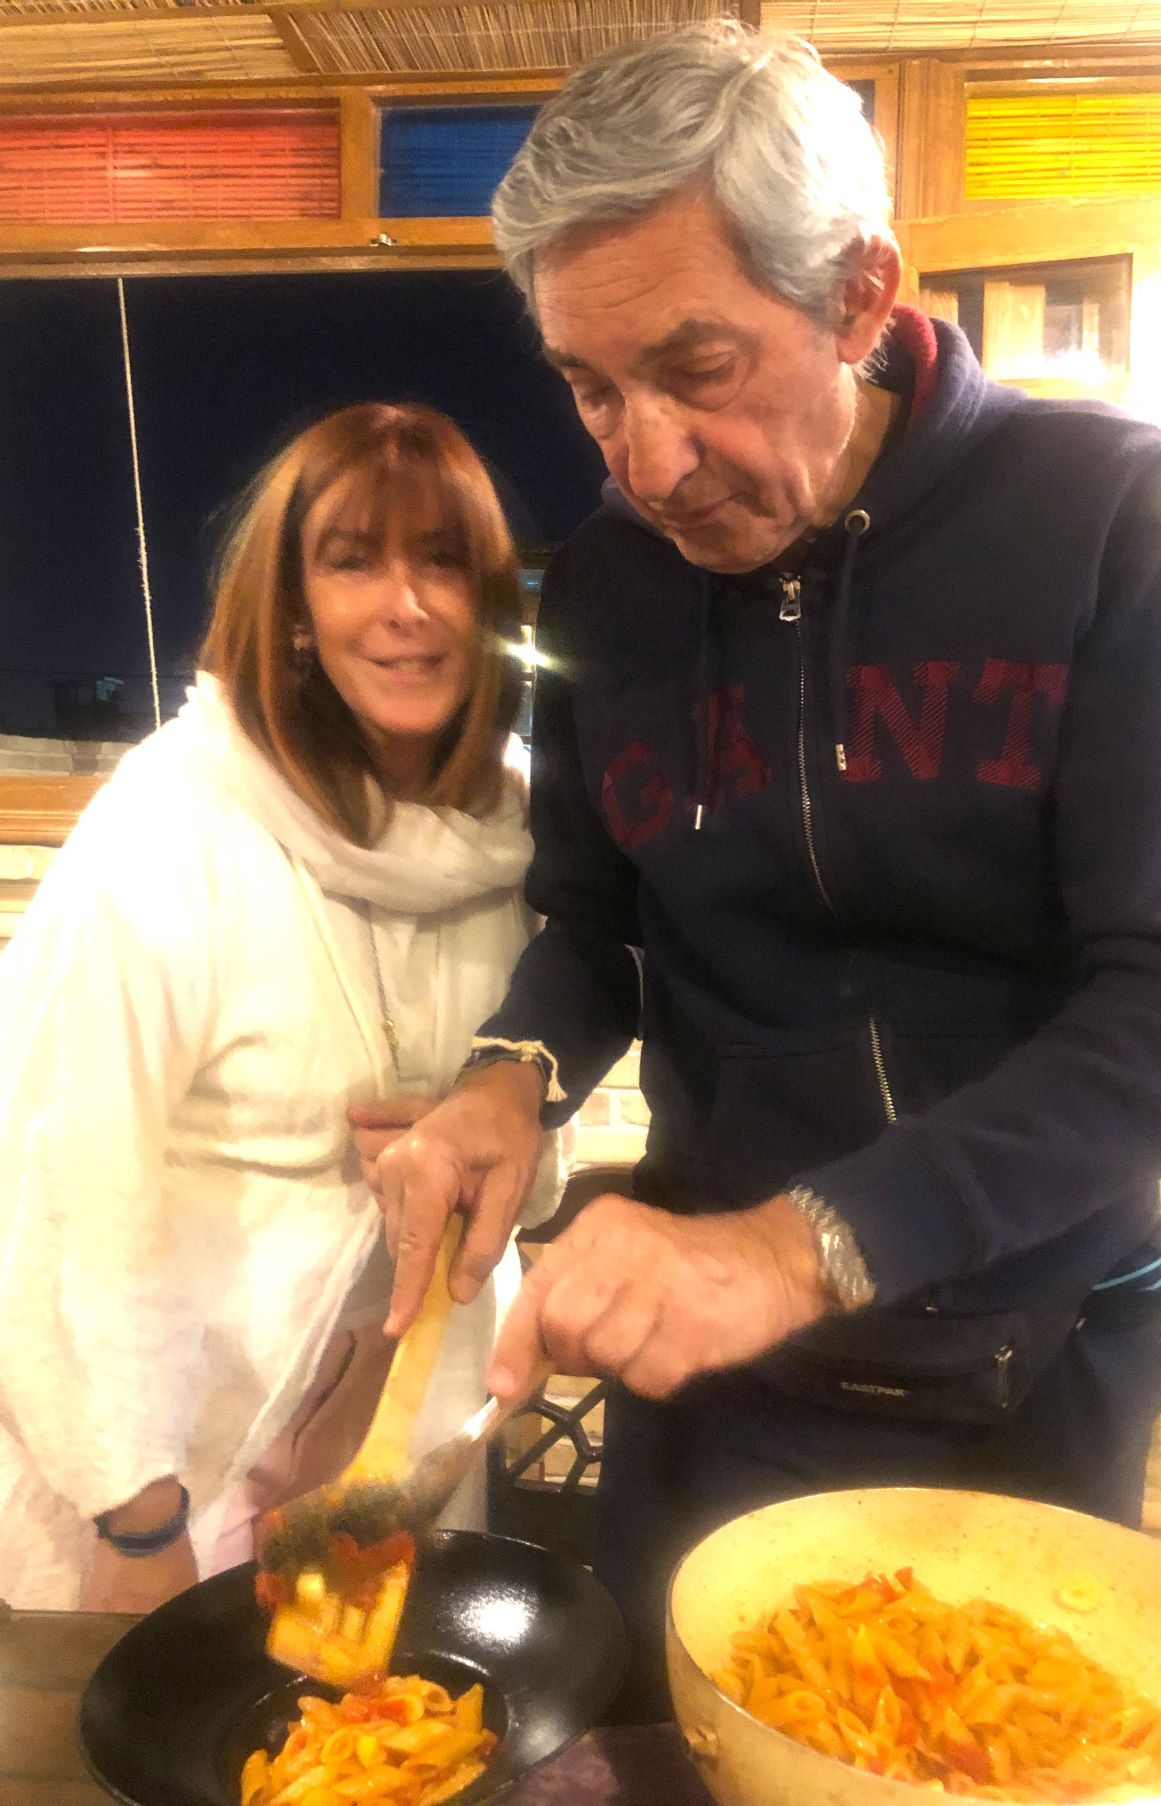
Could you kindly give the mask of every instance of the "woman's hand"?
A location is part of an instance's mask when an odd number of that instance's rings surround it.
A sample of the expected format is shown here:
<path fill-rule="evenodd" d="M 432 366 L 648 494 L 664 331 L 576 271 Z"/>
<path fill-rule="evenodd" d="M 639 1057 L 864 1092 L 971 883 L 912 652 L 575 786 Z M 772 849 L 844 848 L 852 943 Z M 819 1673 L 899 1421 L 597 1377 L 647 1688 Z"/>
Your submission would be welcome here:
<path fill-rule="evenodd" d="M 148 1613 L 198 1581 L 197 1565 L 188 1531 L 171 1545 L 154 1555 L 129 1557 L 121 1554 L 104 1540 L 97 1540 L 81 1587 L 80 1606 L 81 1611 L 141 1614 Z"/>
<path fill-rule="evenodd" d="M 359 1156 L 363 1178 L 378 1199 L 381 1192 L 378 1165 L 379 1155 L 395 1143 L 417 1122 L 435 1107 L 439 1099 L 430 1095 L 403 1094 L 366 1105 L 349 1107 L 347 1115 L 354 1131 L 353 1139 Z"/>
<path fill-rule="evenodd" d="M 126 1556 L 103 1538 L 96 1540 L 81 1589 L 80 1610 L 145 1614 L 198 1581 L 197 1565 L 188 1531 L 184 1531 L 170 1546 L 152 1555 Z M 107 1513 L 107 1530 L 119 1535 L 152 1533 L 170 1524 L 183 1508 L 183 1494 L 176 1476 L 170 1475 L 149 1483 L 133 1498 Z"/>

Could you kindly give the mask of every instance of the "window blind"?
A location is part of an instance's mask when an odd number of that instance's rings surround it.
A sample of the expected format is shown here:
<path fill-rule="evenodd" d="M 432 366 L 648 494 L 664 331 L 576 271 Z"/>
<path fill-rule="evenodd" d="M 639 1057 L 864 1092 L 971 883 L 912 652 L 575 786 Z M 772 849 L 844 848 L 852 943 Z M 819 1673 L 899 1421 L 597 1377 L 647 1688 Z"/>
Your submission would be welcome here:
<path fill-rule="evenodd" d="M 336 109 L 315 107 L 272 111 L 254 109 L 177 114 L 53 115 L 0 119 L 0 220 L 11 223 L 126 223 L 174 220 L 246 220 L 338 217 L 340 205 L 339 123 Z"/>
<path fill-rule="evenodd" d="M 967 101 L 965 195 L 972 200 L 1155 194 L 1161 189 L 1161 92 L 1052 91 L 1014 95 L 969 94 Z"/>
<path fill-rule="evenodd" d="M 534 106 L 387 109 L 382 113 L 380 212 L 384 217 L 465 217 L 487 215 L 492 194 L 524 140 L 537 110 Z"/>

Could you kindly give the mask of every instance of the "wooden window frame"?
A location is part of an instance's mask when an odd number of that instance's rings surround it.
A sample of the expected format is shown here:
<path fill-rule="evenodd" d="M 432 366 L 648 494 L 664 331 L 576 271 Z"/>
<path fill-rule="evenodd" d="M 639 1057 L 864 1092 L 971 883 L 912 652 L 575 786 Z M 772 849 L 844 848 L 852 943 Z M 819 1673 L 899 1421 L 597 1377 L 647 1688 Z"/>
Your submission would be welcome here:
<path fill-rule="evenodd" d="M 382 218 L 378 213 L 378 128 L 381 109 L 393 105 L 464 105 L 542 100 L 559 85 L 559 78 L 535 73 L 482 81 L 478 78 L 403 79 L 373 84 L 303 82 L 276 86 L 239 84 L 65 93 L 59 90 L 0 94 L 0 116 L 52 112 L 210 110 L 237 105 L 255 110 L 328 103 L 338 107 L 340 123 L 340 218 L 250 222 L 182 221 L 127 225 L 6 226 L 0 244 L 0 279 L 134 275 L 292 273 L 333 270 L 498 268 L 499 264 L 487 218 Z"/>
<path fill-rule="evenodd" d="M 0 279 L 135 275 L 293 273 L 334 270 L 499 268 L 486 218 L 385 218 L 378 215 L 378 134 L 380 111 L 391 106 L 539 103 L 560 88 L 561 72 L 533 71 L 484 79 L 473 75 L 411 76 L 373 82 L 361 77 L 322 80 L 304 71 L 301 79 L 278 84 L 202 84 L 182 87 L 132 86 L 86 90 L 66 88 L 0 93 L 0 116 L 51 112 L 210 110 L 239 104 L 257 110 L 309 103 L 336 105 L 340 120 L 340 217 L 336 220 L 237 222 L 180 221 L 128 226 L 7 226 L 0 242 Z M 892 186 L 897 180 L 900 137 L 901 64 L 898 59 L 836 58 L 827 64 L 840 79 L 875 83 L 875 126 L 882 137 Z"/>
<path fill-rule="evenodd" d="M 1147 324 L 1161 317 L 1161 198 L 1135 196 L 1115 199 L 966 201 L 963 178 L 964 114 L 968 89 L 995 84 L 1001 92 L 1032 92 L 1038 80 L 1107 82 L 1110 88 L 1161 87 L 1161 51 L 1095 51 L 1067 53 L 1029 46 L 1016 54 L 957 52 L 902 63 L 899 153 L 901 174 L 895 228 L 904 261 L 903 299 L 916 300 L 924 274 L 1126 255 L 1131 258 L 1130 389 L 1161 395 L 1161 345 Z"/>
<path fill-rule="evenodd" d="M 935 219 L 901 222 L 897 227 L 904 262 L 906 298 L 916 299 L 924 274 L 1052 263 L 1112 256 L 1128 256 L 1131 260 L 1129 375 L 1126 394 L 1161 396 L 1161 345 L 1153 323 L 1161 317 L 1161 197 L 1118 200 L 1029 203 Z"/>
<path fill-rule="evenodd" d="M 1022 49 L 1017 55 L 986 57 L 964 52 L 903 60 L 901 67 L 898 156 L 900 176 L 896 189 L 897 223 L 1006 211 L 1023 212 L 1031 203 L 1025 201 L 967 200 L 964 190 L 964 152 L 967 94 L 985 88 L 1002 93 L 1033 93 L 1045 79 L 1066 87 L 1069 80 L 1084 81 L 1087 89 L 1106 84 L 1110 91 L 1147 88 L 1161 91 L 1161 52 L 1064 54 Z M 1042 204 L 1064 208 L 1089 204 L 1048 199 Z"/>

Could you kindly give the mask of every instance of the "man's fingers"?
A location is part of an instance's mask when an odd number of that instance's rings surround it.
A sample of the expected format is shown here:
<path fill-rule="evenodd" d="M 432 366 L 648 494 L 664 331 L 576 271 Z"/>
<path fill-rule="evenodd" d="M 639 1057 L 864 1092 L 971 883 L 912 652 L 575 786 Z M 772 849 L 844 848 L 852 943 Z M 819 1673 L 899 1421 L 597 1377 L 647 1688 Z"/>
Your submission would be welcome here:
<path fill-rule="evenodd" d="M 413 1210 L 410 1221 L 405 1213 L 400 1223 L 395 1251 L 395 1270 L 392 1294 L 384 1330 L 387 1336 L 397 1338 L 404 1334 L 418 1314 L 434 1272 L 440 1235 L 447 1219 L 445 1214 L 439 1221 L 439 1229 L 433 1237 L 428 1231 L 426 1221 L 417 1221 Z"/>
<path fill-rule="evenodd" d="M 350 1107 L 347 1112 L 364 1180 L 382 1205 L 384 1201 L 384 1181 L 378 1165 L 379 1156 L 402 1139 L 410 1128 L 433 1108 L 437 1100 L 429 1096 L 416 1094 L 401 1094 L 396 1097 Z"/>
<path fill-rule="evenodd" d="M 520 1290 L 503 1323 L 495 1345 L 486 1381 L 489 1391 L 500 1400 L 523 1397 L 532 1387 L 545 1352 L 540 1333 L 540 1318 L 543 1301 L 555 1280 L 549 1262 L 543 1258 L 525 1277 Z"/>
<path fill-rule="evenodd" d="M 387 1202 L 380 1198 L 380 1206 L 382 1210 L 384 1237 L 388 1251 L 394 1264 L 397 1254 L 401 1219 L 399 1206 L 395 1201 Z"/>
<path fill-rule="evenodd" d="M 386 1129 L 375 1126 L 375 1128 L 356 1128 L 352 1138 L 361 1160 L 376 1160 L 381 1152 L 407 1131 L 405 1128 Z"/>
<path fill-rule="evenodd" d="M 626 1386 L 641 1397 L 655 1401 L 661 1401 L 670 1397 L 691 1378 L 690 1366 L 679 1349 L 664 1344 L 655 1336 L 649 1339 L 639 1354 L 623 1368 L 619 1376 Z"/>
<path fill-rule="evenodd" d="M 485 1172 L 470 1212 L 463 1239 L 452 1261 L 449 1276 L 451 1295 L 460 1303 L 471 1303 L 504 1252 L 526 1185 L 526 1175 L 518 1171 L 507 1161 Z"/>
<path fill-rule="evenodd" d="M 400 1127 L 392 1130 L 378 1129 L 356 1129 L 353 1138 L 364 1179 L 374 1192 L 378 1193 L 380 1186 L 378 1171 L 378 1160 L 380 1155 L 407 1133 L 407 1127 Z"/>
<path fill-rule="evenodd" d="M 357 1130 L 397 1130 L 411 1126 L 435 1107 L 439 1100 L 427 1094 L 410 1094 L 404 1093 L 393 1097 L 348 1107 L 347 1119 Z"/>
<path fill-rule="evenodd" d="M 597 1376 L 625 1379 L 630 1368 L 642 1360 L 655 1337 L 658 1326 L 657 1300 L 653 1297 L 643 1298 L 623 1288 L 618 1288 L 608 1307 L 585 1333 L 583 1354 L 587 1370 Z"/>
<path fill-rule="evenodd" d="M 621 1277 L 608 1261 L 594 1258 L 590 1252 L 557 1269 L 556 1281 L 542 1301 L 539 1326 L 540 1338 L 562 1371 L 577 1374 L 590 1374 L 601 1371 L 594 1367 L 591 1340 L 596 1329 L 619 1309 L 624 1309 L 631 1296 L 623 1287 Z"/>
<path fill-rule="evenodd" d="M 433 1274 L 439 1245 L 448 1219 L 460 1200 L 460 1176 L 454 1165 L 439 1148 L 428 1150 L 424 1162 L 399 1166 L 399 1173 L 391 1173 L 391 1187 L 385 1214 L 397 1214 L 394 1285 L 384 1333 L 395 1337 L 402 1335 L 418 1313 Z M 379 1165 L 381 1176 L 391 1167 L 394 1150 L 389 1150 Z"/>
<path fill-rule="evenodd" d="M 589 1205 L 560 1236 L 546 1247 L 530 1271 L 526 1274 L 520 1290 L 501 1327 L 493 1353 L 487 1381 L 490 1390 L 500 1399 L 520 1396 L 535 1380 L 538 1365 L 547 1353 L 559 1371 L 568 1372 L 567 1352 L 556 1348 L 550 1338 L 548 1301 L 557 1287 L 588 1259 L 599 1217 Z"/>

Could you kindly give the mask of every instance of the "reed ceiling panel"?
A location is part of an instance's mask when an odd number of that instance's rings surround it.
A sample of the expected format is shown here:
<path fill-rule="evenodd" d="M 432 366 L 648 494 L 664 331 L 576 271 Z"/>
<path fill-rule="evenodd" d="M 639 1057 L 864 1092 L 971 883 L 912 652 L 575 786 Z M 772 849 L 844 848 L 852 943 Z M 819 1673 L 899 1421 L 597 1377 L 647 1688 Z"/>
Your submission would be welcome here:
<path fill-rule="evenodd" d="M 5 88 L 81 81 L 95 86 L 145 80 L 159 84 L 206 80 L 279 81 L 296 74 L 296 68 L 273 22 L 262 12 L 235 19 L 220 17 L 145 18 L 95 23 L 8 26 L 0 31 L 0 85 Z"/>
<path fill-rule="evenodd" d="M 720 0 L 527 0 L 523 3 L 307 10 L 296 13 L 296 29 L 323 75 L 457 71 L 492 73 L 515 70 L 567 68 L 603 50 L 644 39 L 674 25 L 715 16 L 724 11 Z"/>
<path fill-rule="evenodd" d="M 486 75 L 571 67 L 592 54 L 688 21 L 739 10 L 740 0 L 469 0 L 464 5 L 422 0 L 176 0 L 0 0 L 0 86 L 115 85 L 122 82 L 281 81 L 315 68 L 320 76 L 370 77 L 461 72 Z M 762 0 L 762 24 L 810 36 L 824 54 L 910 54 L 947 49 L 988 51 L 1025 44 L 1056 46 L 1063 52 L 1086 45 L 1161 45 L 1161 0 Z"/>
<path fill-rule="evenodd" d="M 927 49 L 982 49 L 1025 43 L 1065 48 L 1079 44 L 1161 41 L 1161 0 L 762 0 L 762 26 L 783 28 L 810 38 L 822 52 L 909 52 Z"/>
<path fill-rule="evenodd" d="M 70 20 L 82 22 L 95 19 L 137 18 L 178 13 L 187 18 L 191 12 L 227 13 L 236 12 L 256 12 L 256 0 L 0 0 L 0 25 L 16 20 Z"/>

